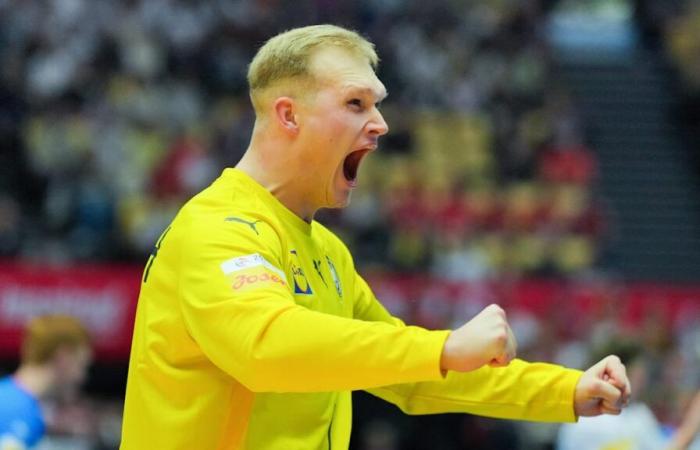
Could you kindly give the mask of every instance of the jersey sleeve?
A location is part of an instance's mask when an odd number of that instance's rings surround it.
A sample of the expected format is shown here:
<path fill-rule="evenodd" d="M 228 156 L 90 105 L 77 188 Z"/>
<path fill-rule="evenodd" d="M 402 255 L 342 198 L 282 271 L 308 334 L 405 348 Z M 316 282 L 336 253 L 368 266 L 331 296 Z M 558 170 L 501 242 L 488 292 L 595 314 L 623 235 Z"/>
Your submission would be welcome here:
<path fill-rule="evenodd" d="M 279 235 L 270 224 L 260 220 L 255 230 L 243 224 L 211 223 L 193 215 L 183 220 L 179 238 L 181 242 L 179 295 L 182 314 L 188 332 L 209 360 L 250 389 L 257 392 L 310 392 L 361 389 L 389 384 L 442 378 L 438 360 L 447 333 L 430 331 L 417 327 L 397 327 L 388 323 L 362 321 L 315 312 L 296 304 L 285 277 Z"/>
<path fill-rule="evenodd" d="M 423 382 L 408 384 L 386 386 L 367 390 L 372 394 L 397 405 L 400 409 L 409 414 L 424 414 L 454 412 L 461 412 L 498 418 L 554 422 L 576 422 L 573 403 L 575 387 L 582 373 L 578 371 L 547 363 L 530 363 L 515 358 L 507 367 L 495 368 L 484 366 L 477 370 L 461 373 L 450 371 L 444 380 L 435 382 Z"/>
<path fill-rule="evenodd" d="M 573 400 L 575 388 L 582 372 L 551 364 L 541 363 L 531 363 L 516 359 L 506 367 L 496 368 L 485 366 L 473 371 L 462 373 L 450 371 L 444 379 L 424 382 L 390 385 L 367 390 L 372 394 L 392 403 L 408 414 L 421 414 L 461 412 L 491 417 L 540 421 L 567 422 L 575 421 Z M 392 316 L 378 301 L 365 281 L 358 275 L 356 280 L 357 292 L 355 299 L 355 317 L 363 320 L 384 322 L 399 327 L 405 326 L 401 320 Z"/>
<path fill-rule="evenodd" d="M 38 401 L 31 395 L 19 386 L 10 377 L 0 378 L 0 450 L 21 450 L 27 448 L 33 448 L 43 437 L 45 430 L 45 424 Z"/>

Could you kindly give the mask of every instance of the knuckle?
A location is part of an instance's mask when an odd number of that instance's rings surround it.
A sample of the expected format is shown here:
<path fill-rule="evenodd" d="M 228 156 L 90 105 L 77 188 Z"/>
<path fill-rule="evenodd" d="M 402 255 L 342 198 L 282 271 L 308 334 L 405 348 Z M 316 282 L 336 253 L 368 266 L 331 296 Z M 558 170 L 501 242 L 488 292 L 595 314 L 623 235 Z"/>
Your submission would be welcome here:
<path fill-rule="evenodd" d="M 498 314 L 500 315 L 504 315 L 505 313 L 503 309 L 498 305 L 494 303 L 492 304 L 490 304 L 487 308 L 488 310 Z"/>
<path fill-rule="evenodd" d="M 508 335 L 505 329 L 499 329 L 495 334 L 494 338 L 497 343 L 501 346 L 505 346 L 507 344 L 508 340 Z"/>
<path fill-rule="evenodd" d="M 605 387 L 605 382 L 599 379 L 596 379 L 590 386 L 590 391 L 595 394 L 597 394 L 604 391 Z"/>

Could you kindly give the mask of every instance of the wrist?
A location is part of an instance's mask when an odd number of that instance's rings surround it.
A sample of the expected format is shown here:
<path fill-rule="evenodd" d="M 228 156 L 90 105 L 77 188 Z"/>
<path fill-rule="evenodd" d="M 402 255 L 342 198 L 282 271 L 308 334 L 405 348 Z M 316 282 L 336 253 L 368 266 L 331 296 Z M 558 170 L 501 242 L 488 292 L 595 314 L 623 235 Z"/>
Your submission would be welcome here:
<path fill-rule="evenodd" d="M 440 368 L 444 375 L 450 369 L 451 365 L 451 353 L 452 355 L 451 347 L 451 343 L 452 331 L 450 331 L 446 338 L 443 346 L 441 355 L 440 360 Z"/>

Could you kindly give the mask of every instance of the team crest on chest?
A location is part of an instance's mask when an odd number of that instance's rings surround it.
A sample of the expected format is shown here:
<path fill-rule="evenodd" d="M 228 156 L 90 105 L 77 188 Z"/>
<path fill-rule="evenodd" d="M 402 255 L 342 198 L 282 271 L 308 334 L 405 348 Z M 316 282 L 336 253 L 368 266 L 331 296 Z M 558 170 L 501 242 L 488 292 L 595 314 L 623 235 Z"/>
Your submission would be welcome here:
<path fill-rule="evenodd" d="M 314 295 L 309 282 L 301 266 L 298 255 L 295 249 L 289 252 L 293 255 L 292 257 L 291 268 L 293 280 L 294 292 L 295 294 L 308 295 Z"/>
<path fill-rule="evenodd" d="M 338 296 L 342 299 L 343 295 L 342 286 L 341 282 L 335 267 L 333 263 L 327 255 L 326 258 L 331 276 L 334 282 L 335 286 Z"/>

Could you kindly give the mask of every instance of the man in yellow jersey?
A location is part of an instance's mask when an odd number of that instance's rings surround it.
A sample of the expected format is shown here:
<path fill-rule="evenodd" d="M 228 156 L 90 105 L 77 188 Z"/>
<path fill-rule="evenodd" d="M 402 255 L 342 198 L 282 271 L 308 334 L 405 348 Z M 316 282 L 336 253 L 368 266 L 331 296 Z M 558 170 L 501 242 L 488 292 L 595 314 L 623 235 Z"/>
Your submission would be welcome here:
<path fill-rule="evenodd" d="M 515 358 L 516 344 L 503 310 L 492 304 L 459 329 L 433 331 L 406 325 L 388 313 L 356 271 L 350 252 L 334 234 L 313 219 L 316 210 L 346 206 L 357 183 L 358 165 L 389 129 L 376 106 L 387 94 L 374 72 L 378 59 L 372 44 L 353 32 L 329 24 L 290 30 L 269 40 L 259 51 L 249 67 L 248 79 L 256 120 L 249 148 L 236 168 L 227 169 L 212 185 L 188 202 L 158 240 L 144 271 L 135 326 L 127 385 L 122 450 L 236 450 L 319 450 L 348 448 L 351 425 L 351 391 L 362 389 L 395 404 L 409 414 L 464 412 L 494 417 L 550 421 L 575 421 L 578 415 L 618 414 L 629 398 L 630 389 L 624 367 L 614 355 L 606 358 L 584 373 L 545 363 L 528 363 Z"/>

